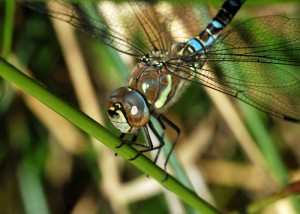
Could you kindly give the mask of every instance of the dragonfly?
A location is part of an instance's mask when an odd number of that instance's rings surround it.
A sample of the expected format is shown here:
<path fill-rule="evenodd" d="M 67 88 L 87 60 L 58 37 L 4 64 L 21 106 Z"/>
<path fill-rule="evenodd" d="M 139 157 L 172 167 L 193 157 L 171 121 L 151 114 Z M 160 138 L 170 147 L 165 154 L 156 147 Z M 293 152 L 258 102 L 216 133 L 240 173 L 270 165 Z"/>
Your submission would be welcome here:
<path fill-rule="evenodd" d="M 225 0 L 217 14 L 208 23 L 206 27 L 202 29 L 198 19 L 194 18 L 190 7 L 175 5 L 164 2 L 149 3 L 144 1 L 128 1 L 116 4 L 106 1 L 95 4 L 95 10 L 103 16 L 96 18 L 88 15 L 84 9 L 85 3 L 70 4 L 60 0 L 46 2 L 48 4 L 18 0 L 23 4 L 30 8 L 66 22 L 118 51 L 136 58 L 137 63 L 131 74 L 129 82 L 127 86 L 119 88 L 112 92 L 107 109 L 107 116 L 114 126 L 122 132 L 120 138 L 124 140 L 126 135 L 131 134 L 131 141 L 125 140 L 119 147 L 127 143 L 141 147 L 136 158 L 141 154 L 148 151 L 157 150 L 154 162 L 156 162 L 164 143 L 164 133 L 167 126 L 173 129 L 176 134 L 173 143 L 164 163 L 165 168 L 172 152 L 178 141 L 180 130 L 174 123 L 164 116 L 163 112 L 176 101 L 188 82 L 194 82 L 238 99 L 269 115 L 293 122 L 300 122 L 300 80 L 294 75 L 287 71 L 285 67 L 295 67 L 300 66 L 300 19 L 279 16 L 266 16 L 251 18 L 225 31 L 224 30 L 242 6 L 245 0 Z M 141 130 L 145 133 L 147 143 L 143 144 L 136 142 Z M 160 134 L 151 120 L 154 116 L 164 131 Z M 159 140 L 158 146 L 153 143 L 150 132 Z"/>

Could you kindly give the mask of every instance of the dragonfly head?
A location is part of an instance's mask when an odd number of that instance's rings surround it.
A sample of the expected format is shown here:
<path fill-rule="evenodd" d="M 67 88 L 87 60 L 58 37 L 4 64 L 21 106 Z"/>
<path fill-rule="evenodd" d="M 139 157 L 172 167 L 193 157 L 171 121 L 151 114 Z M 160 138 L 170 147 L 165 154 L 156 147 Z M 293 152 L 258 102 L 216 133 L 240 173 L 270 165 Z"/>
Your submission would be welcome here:
<path fill-rule="evenodd" d="M 141 94 L 136 91 L 126 87 L 120 87 L 114 91 L 110 97 L 107 112 L 108 117 L 112 124 L 123 133 L 135 133 L 139 128 L 144 126 L 148 123 L 150 116 L 150 112 L 148 107 L 144 99 Z"/>

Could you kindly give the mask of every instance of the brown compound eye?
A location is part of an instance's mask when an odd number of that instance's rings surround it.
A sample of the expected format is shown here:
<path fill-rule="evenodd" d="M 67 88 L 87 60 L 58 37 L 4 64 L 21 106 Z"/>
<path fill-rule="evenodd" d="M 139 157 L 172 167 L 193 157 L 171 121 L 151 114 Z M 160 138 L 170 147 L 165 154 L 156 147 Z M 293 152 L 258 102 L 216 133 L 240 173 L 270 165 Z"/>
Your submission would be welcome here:
<path fill-rule="evenodd" d="M 150 117 L 150 113 L 147 105 L 144 99 L 137 91 L 128 88 L 122 87 L 113 92 L 110 98 L 109 105 L 107 110 L 107 114 L 110 120 L 114 126 L 124 133 L 134 133 L 139 128 L 146 125 L 148 122 Z"/>

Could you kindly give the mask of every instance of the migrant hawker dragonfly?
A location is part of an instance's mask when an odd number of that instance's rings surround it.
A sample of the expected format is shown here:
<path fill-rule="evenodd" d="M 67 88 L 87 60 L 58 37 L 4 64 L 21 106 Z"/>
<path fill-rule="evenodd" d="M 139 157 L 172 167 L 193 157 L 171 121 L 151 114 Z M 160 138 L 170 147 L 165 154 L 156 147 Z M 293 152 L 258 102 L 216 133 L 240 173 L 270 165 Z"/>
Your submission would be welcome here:
<path fill-rule="evenodd" d="M 31 3 L 21 0 L 27 6 L 53 17 L 67 22 L 116 50 L 136 58 L 138 62 L 131 75 L 128 86 L 119 88 L 113 92 L 110 98 L 107 113 L 110 120 L 122 133 L 121 139 L 128 133 L 134 134 L 130 143 L 137 146 L 136 140 L 141 128 L 146 135 L 148 143 L 141 148 L 140 153 L 158 149 L 158 155 L 164 143 L 163 136 L 154 128 L 149 116 L 155 117 L 164 129 L 167 124 L 177 133 L 172 148 L 167 157 L 167 161 L 178 139 L 180 129 L 161 113 L 174 102 L 184 87 L 185 82 L 195 82 L 234 97 L 270 115 L 295 122 L 300 122 L 300 80 L 285 70 L 283 66 L 300 66 L 300 44 L 299 40 L 300 30 L 299 26 L 300 20 L 281 16 L 267 16 L 252 18 L 236 26 L 226 32 L 222 31 L 231 21 L 242 5 L 245 0 L 226 0 L 217 14 L 201 32 L 197 22 L 186 7 L 160 3 L 153 4 L 141 1 L 129 1 L 117 4 L 108 1 L 100 2 L 94 7 L 100 14 L 107 13 L 109 17 L 96 19 L 87 15 L 84 10 L 84 4 L 72 4 L 61 1 L 47 1 L 47 7 L 42 3 Z M 155 147 L 149 135 L 150 129 L 159 141 L 159 145 Z M 179 25 L 183 21 L 185 25 Z"/>

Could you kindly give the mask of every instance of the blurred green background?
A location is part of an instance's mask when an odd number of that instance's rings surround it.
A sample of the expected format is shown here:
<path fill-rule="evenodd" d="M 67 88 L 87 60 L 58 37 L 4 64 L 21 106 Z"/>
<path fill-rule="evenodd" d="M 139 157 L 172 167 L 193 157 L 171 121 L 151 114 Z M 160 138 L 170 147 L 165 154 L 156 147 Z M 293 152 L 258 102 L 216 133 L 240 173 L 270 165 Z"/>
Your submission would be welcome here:
<path fill-rule="evenodd" d="M 116 157 L 113 151 L 108 150 L 56 114 L 9 83 L 1 80 L 0 85 L 0 205 L 2 213 L 193 213 L 192 209 L 184 206 L 171 196 L 165 193 L 159 185 L 120 157 Z M 191 84 L 181 98 L 164 114 L 179 126 L 182 132 L 179 143 L 175 151 L 177 159 L 181 163 L 195 190 L 199 195 L 223 210 L 240 210 L 246 205 L 278 190 L 285 185 L 300 178 L 299 164 L 300 150 L 299 151 L 300 128 L 298 124 L 289 123 L 276 118 L 271 118 L 233 99 L 213 98 L 199 85 Z M 48 17 L 30 10 L 16 3 L 10 10 L 3 0 L 0 3 L 0 52 L 9 62 L 30 75 L 60 97 L 93 117 L 115 134 L 120 135 L 106 119 L 105 110 L 110 93 L 119 86 L 126 85 L 130 72 L 134 65 L 134 61 L 128 57 L 119 54 L 95 40 L 80 32 L 75 31 L 77 46 L 73 48 L 69 46 L 64 50 L 63 43 L 71 39 L 70 37 L 58 39 L 56 31 L 58 27 L 54 28 Z M 236 23 L 251 17 L 266 15 L 284 15 L 290 17 L 299 17 L 300 5 L 297 1 L 270 1 L 247 1 L 233 22 Z M 280 213 L 281 209 L 299 211 L 295 198 L 266 208 L 263 213 Z M 214 15 L 223 1 L 209 1 L 208 6 Z M 9 16 L 14 17 L 12 26 L 4 24 Z M 82 70 L 81 59 L 86 72 L 79 75 L 75 68 Z M 11 45 L 4 35 L 11 32 Z M 223 108 L 229 114 L 226 118 L 219 110 Z M 81 55 L 75 56 L 78 50 Z M 300 76 L 298 68 L 296 75 Z"/>

